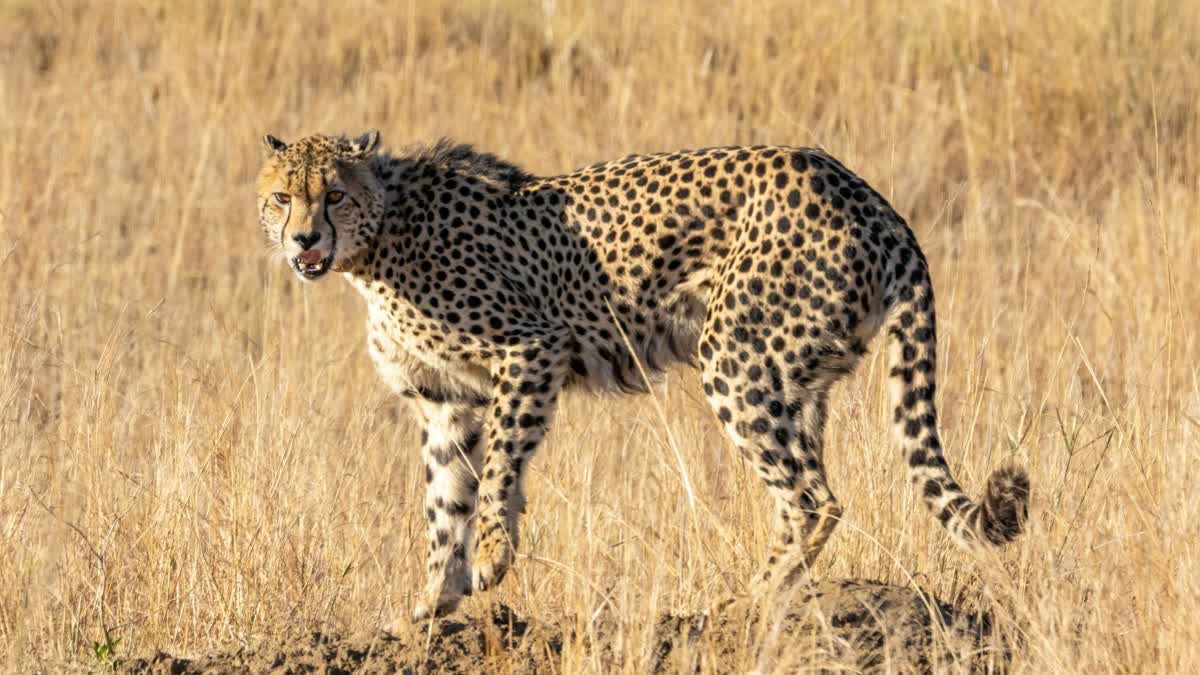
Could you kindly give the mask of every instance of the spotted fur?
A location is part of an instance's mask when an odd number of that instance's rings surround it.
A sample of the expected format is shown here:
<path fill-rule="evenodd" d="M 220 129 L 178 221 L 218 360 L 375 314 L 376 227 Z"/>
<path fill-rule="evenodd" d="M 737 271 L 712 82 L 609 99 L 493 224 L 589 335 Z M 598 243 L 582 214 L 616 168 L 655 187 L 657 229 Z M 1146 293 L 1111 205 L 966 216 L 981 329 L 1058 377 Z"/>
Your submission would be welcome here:
<path fill-rule="evenodd" d="M 992 474 L 982 503 L 970 500 L 949 473 L 938 434 L 935 401 L 936 342 L 933 288 L 926 261 L 910 228 L 882 197 L 834 158 L 818 150 L 783 147 L 729 147 L 624 158 L 557 177 L 537 178 L 498 158 L 446 141 L 393 154 L 379 153 L 377 132 L 354 139 L 314 135 L 290 145 L 267 136 L 271 153 L 258 179 L 261 223 L 300 276 L 313 279 L 338 270 L 366 298 L 369 351 L 383 380 L 408 400 L 423 423 L 422 450 L 427 486 L 428 582 L 417 618 L 450 613 L 464 594 L 498 585 L 513 561 L 524 498 L 523 472 L 551 423 L 560 391 L 571 386 L 604 391 L 643 391 L 638 362 L 657 373 L 673 362 L 692 363 L 700 372 L 704 394 L 734 444 L 761 476 L 775 501 L 775 538 L 754 588 L 758 594 L 795 579 L 811 566 L 843 512 L 825 480 L 824 438 L 829 387 L 854 369 L 876 332 L 887 334 L 894 437 L 922 500 L 958 543 L 970 548 L 1002 545 L 1018 536 L 1025 518 L 1030 486 L 1024 470 L 1009 466 Z"/>

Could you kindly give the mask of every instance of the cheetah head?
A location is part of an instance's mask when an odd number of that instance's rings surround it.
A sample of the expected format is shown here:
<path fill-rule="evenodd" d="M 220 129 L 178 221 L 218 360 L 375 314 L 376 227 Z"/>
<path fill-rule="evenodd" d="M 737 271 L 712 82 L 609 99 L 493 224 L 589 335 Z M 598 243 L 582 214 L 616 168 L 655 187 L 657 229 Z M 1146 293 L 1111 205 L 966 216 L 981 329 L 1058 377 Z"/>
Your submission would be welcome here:
<path fill-rule="evenodd" d="M 271 152 L 258 175 L 257 190 L 260 222 L 269 241 L 278 246 L 291 269 L 304 280 L 316 280 L 331 270 L 340 271 L 370 244 L 377 233 L 383 204 L 384 188 L 375 171 L 375 160 L 380 140 L 379 131 L 372 131 L 353 139 L 342 136 L 313 135 L 289 144 L 269 134 L 262 139 Z"/>

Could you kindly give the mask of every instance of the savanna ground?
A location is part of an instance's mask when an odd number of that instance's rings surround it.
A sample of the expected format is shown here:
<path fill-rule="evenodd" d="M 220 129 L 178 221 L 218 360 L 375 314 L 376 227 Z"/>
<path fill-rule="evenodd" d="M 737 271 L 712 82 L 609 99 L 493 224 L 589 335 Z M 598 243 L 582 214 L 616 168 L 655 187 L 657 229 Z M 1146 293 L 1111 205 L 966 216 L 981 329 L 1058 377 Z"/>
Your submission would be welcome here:
<path fill-rule="evenodd" d="M 1027 534 L 995 561 L 976 561 L 955 549 L 907 486 L 901 458 L 889 447 L 883 365 L 877 349 L 835 394 L 828 434 L 829 475 L 847 515 L 815 569 L 816 578 L 874 578 L 994 611 L 997 624 L 1017 643 L 1016 672 L 1183 672 L 1200 670 L 1200 385 L 1196 331 L 1200 318 L 1200 3 L 1145 0 L 842 2 L 337 2 L 43 2 L 0 1 L 0 585 L 0 670 L 86 669 L 160 650 L 193 655 L 330 632 L 367 633 L 411 611 L 424 569 L 417 429 L 373 374 L 365 351 L 362 301 L 339 279 L 305 286 L 264 250 L 250 189 L 266 130 L 283 136 L 380 128 L 393 147 L 448 134 L 547 174 L 630 153 L 733 143 L 821 145 L 873 183 L 910 220 L 930 259 L 938 295 L 943 440 L 960 481 L 977 495 L 989 470 L 1009 459 L 1029 466 L 1035 500 Z M 769 520 L 760 481 L 727 446 L 687 371 L 674 373 L 648 397 L 612 401 L 570 395 L 531 472 L 522 559 L 495 595 L 467 600 L 465 613 L 486 614 L 497 600 L 524 617 L 569 617 L 551 668 L 569 672 L 644 668 L 660 615 L 701 611 L 721 592 L 742 590 L 765 549 Z M 601 623 L 619 659 L 604 661 L 590 645 Z M 753 649 L 740 649 L 723 668 L 752 668 Z"/>

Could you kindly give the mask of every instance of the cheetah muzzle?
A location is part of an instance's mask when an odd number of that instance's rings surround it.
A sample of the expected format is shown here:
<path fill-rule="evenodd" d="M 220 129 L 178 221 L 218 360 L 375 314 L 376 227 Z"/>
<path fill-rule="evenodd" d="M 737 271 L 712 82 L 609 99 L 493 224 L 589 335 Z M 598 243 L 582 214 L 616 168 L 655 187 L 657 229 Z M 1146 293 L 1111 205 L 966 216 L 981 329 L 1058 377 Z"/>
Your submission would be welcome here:
<path fill-rule="evenodd" d="M 826 479 L 824 441 L 830 388 L 854 369 L 877 334 L 886 352 L 892 442 L 919 499 L 956 542 L 971 551 L 1000 547 L 1024 530 L 1031 487 L 1024 469 L 1008 465 L 991 474 L 982 500 L 972 500 L 953 478 L 940 440 L 936 403 L 936 325 L 931 272 L 913 231 L 882 196 L 838 161 L 820 150 L 788 147 L 728 147 L 629 157 L 556 177 L 535 177 L 492 155 L 446 140 L 396 153 L 378 152 L 379 134 L 372 131 L 356 138 L 316 135 L 289 144 L 269 135 L 263 139 L 271 153 L 258 177 L 259 222 L 299 276 L 311 281 L 337 270 L 366 300 L 368 351 L 382 379 L 407 402 L 422 425 L 421 457 L 425 482 L 426 586 L 417 592 L 415 618 L 449 614 L 470 591 L 492 590 L 503 581 L 520 545 L 519 520 L 525 506 L 524 473 L 552 422 L 561 390 L 644 393 L 646 379 L 679 362 L 695 366 L 707 402 L 737 450 L 757 470 L 773 500 L 774 534 L 751 594 L 762 600 L 805 577 L 844 513 Z"/>
<path fill-rule="evenodd" d="M 289 259 L 289 264 L 293 271 L 302 278 L 309 281 L 315 280 L 323 276 L 332 269 L 334 258 L 333 251 L 326 255 L 316 249 L 309 249 Z"/>

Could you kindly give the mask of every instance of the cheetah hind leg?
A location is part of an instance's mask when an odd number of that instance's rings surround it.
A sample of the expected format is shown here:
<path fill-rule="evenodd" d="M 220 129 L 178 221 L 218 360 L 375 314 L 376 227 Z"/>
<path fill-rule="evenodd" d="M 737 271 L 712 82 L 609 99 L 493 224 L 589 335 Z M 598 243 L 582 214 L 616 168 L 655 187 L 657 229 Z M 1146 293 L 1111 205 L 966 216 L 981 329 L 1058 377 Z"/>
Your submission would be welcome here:
<path fill-rule="evenodd" d="M 706 398 L 735 446 L 764 482 L 775 502 L 773 541 L 764 566 L 751 584 L 750 594 L 760 601 L 784 585 L 790 585 L 806 573 L 833 531 L 841 515 L 841 509 L 826 483 L 823 463 L 823 439 L 827 394 L 824 380 L 812 380 L 805 386 L 789 381 L 771 359 L 746 365 L 746 378 L 715 350 L 700 350 L 704 363 L 702 378 Z M 705 337 L 705 345 L 720 343 L 720 336 L 714 333 Z"/>
<path fill-rule="evenodd" d="M 810 485 L 798 491 L 797 497 L 779 505 L 774 536 L 776 541 L 769 549 L 767 559 L 751 584 L 751 596 L 760 601 L 774 596 L 793 587 L 800 581 L 804 580 L 841 519 L 844 510 L 825 485 L 822 475 L 818 485 Z"/>
<path fill-rule="evenodd" d="M 807 574 L 840 520 L 843 509 L 830 492 L 825 503 L 801 514 L 802 521 L 795 521 L 789 514 L 789 505 L 781 504 L 780 509 L 776 514 L 774 532 L 775 542 L 769 549 L 767 559 L 751 582 L 749 595 L 725 593 L 714 603 L 712 611 L 717 614 L 728 614 L 734 607 L 747 603 L 760 606 L 785 593 L 792 591 L 801 582 L 812 582 Z M 800 501 L 808 501 L 802 496 Z"/>
<path fill-rule="evenodd" d="M 787 405 L 792 423 L 790 428 L 782 423 L 773 435 L 776 441 L 789 440 L 772 451 L 783 457 L 775 466 L 759 466 L 760 472 L 775 499 L 774 532 L 775 543 L 770 547 L 766 562 L 752 584 L 752 595 L 761 600 L 791 588 L 806 577 L 841 519 L 843 510 L 827 484 L 824 462 L 824 431 L 827 407 L 827 390 L 819 390 L 792 399 Z M 761 465 L 770 454 L 761 452 L 757 458 Z M 782 434 L 779 428 L 790 429 L 790 433 Z"/>

